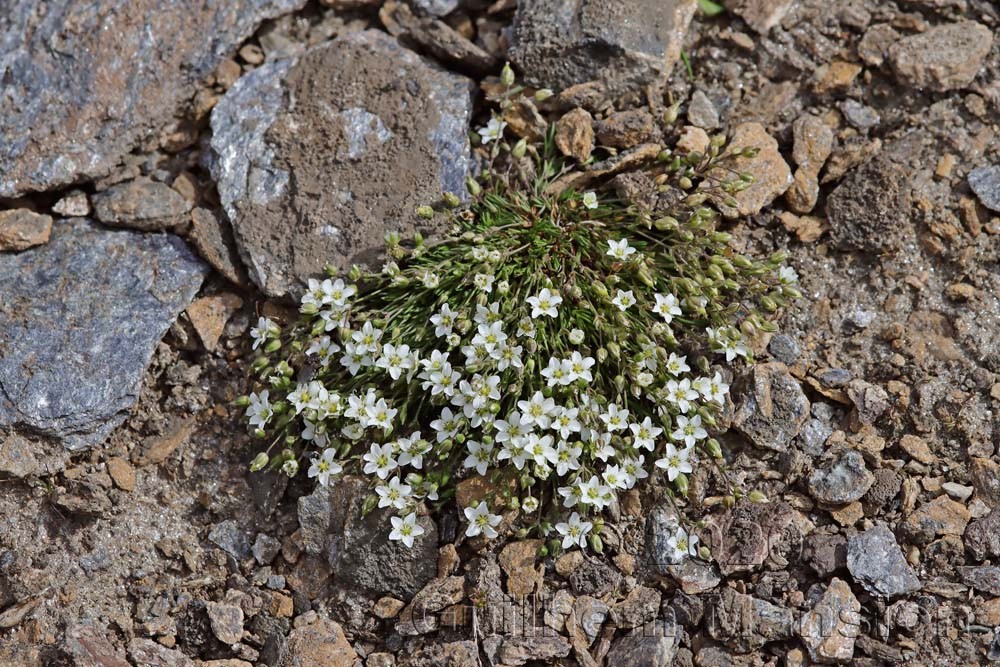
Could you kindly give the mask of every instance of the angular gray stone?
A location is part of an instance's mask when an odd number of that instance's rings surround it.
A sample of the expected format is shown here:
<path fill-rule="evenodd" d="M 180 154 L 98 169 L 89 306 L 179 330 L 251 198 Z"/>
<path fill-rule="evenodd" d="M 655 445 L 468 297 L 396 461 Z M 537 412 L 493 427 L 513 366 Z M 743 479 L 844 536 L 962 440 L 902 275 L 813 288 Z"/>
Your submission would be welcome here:
<path fill-rule="evenodd" d="M 829 196 L 826 203 L 826 209 L 831 228 L 831 238 L 839 247 L 875 252 L 896 248 L 913 237 L 913 225 L 909 218 L 912 200 L 911 171 L 890 159 L 880 155 L 850 172 Z"/>
<path fill-rule="evenodd" d="M 866 467 L 862 455 L 854 450 L 844 450 L 828 462 L 814 470 L 809 479 L 809 491 L 814 498 L 825 504 L 842 504 L 856 501 L 866 494 L 874 482 L 874 476 Z"/>
<path fill-rule="evenodd" d="M 663 508 L 655 508 L 648 516 L 646 523 L 646 549 L 648 557 L 654 570 L 661 575 L 668 575 L 670 566 L 678 564 L 681 559 L 674 557 L 674 550 L 668 544 L 668 540 L 675 535 L 679 526 L 679 521 L 673 512 Z"/>
<path fill-rule="evenodd" d="M 127 412 L 136 402 L 143 374 L 158 342 L 181 310 L 191 302 L 208 270 L 179 238 L 171 235 L 149 235 L 103 228 L 85 219 L 72 219 L 55 224 L 49 244 L 14 255 L 0 255 L 0 398 L 0 424 L 60 439 L 70 450 L 95 445 L 124 420 Z"/>
<path fill-rule="evenodd" d="M 208 535 L 208 540 L 225 551 L 238 561 L 244 561 L 251 556 L 252 550 L 247 532 L 234 520 L 226 520 L 213 526 Z"/>
<path fill-rule="evenodd" d="M 847 549 L 847 566 L 853 578 L 872 594 L 891 598 L 920 590 L 921 582 L 905 559 L 892 531 L 882 523 L 872 528 L 849 538 Z"/>
<path fill-rule="evenodd" d="M 965 87 L 972 83 L 992 45 L 993 33 L 987 26 L 971 20 L 966 20 L 934 26 L 927 31 L 903 38 L 889 48 L 888 56 L 891 66 L 904 85 L 941 92 Z"/>
<path fill-rule="evenodd" d="M 646 625 L 622 637 L 613 643 L 607 657 L 607 664 L 616 667 L 669 667 L 673 664 L 682 630 L 670 621 L 658 621 Z"/>
<path fill-rule="evenodd" d="M 173 3 L 156 0 L 135 0 L 124 3 L 113 0 L 0 0 L 0 59 L 4 72 L 0 98 L 0 197 L 13 197 L 27 192 L 48 190 L 77 181 L 107 175 L 123 155 L 164 129 L 195 92 L 199 84 L 265 20 L 301 8 L 306 0 L 234 0 L 227 2 Z"/>
<path fill-rule="evenodd" d="M 720 594 L 711 598 L 706 613 L 705 623 L 709 633 L 713 638 L 742 653 L 750 652 L 774 641 L 781 641 L 790 637 L 793 631 L 794 619 L 792 611 L 786 608 L 749 595 L 738 593 L 730 588 L 724 588 Z"/>
<path fill-rule="evenodd" d="M 356 264 L 380 264 L 385 232 L 394 231 L 406 237 L 419 230 L 426 235 L 442 230 L 443 221 L 424 221 L 415 215 L 416 206 L 438 202 L 445 190 L 463 196 L 472 164 L 468 142 L 472 81 L 444 70 L 400 46 L 396 40 L 382 32 L 364 31 L 345 35 L 293 59 L 272 62 L 242 77 L 213 109 L 210 166 L 239 251 L 253 281 L 272 297 L 291 293 L 330 262 L 343 268 Z"/>
<path fill-rule="evenodd" d="M 561 91 L 574 85 L 596 80 L 602 82 L 611 96 L 638 91 L 654 80 L 668 75 L 680 55 L 684 36 L 697 6 L 696 0 L 520 0 L 514 22 L 509 56 L 529 84 Z"/>
<path fill-rule="evenodd" d="M 968 174 L 968 182 L 971 188 L 983 205 L 993 211 L 1000 212 L 1000 165 L 977 167 Z"/>
<path fill-rule="evenodd" d="M 118 184 L 93 196 L 94 216 L 104 224 L 147 231 L 158 231 L 171 228 L 185 221 L 185 215 L 191 210 L 191 202 L 187 201 L 181 194 L 164 183 L 153 181 L 147 178 L 141 178 Z"/>
<path fill-rule="evenodd" d="M 792 439 L 796 437 L 808 418 L 810 404 L 799 383 L 788 371 L 787 367 L 779 362 L 755 365 L 749 375 L 736 382 L 734 394 L 735 411 L 732 426 L 758 447 L 779 451 L 786 451 Z"/>
<path fill-rule="evenodd" d="M 1000 596 L 1000 566 L 960 566 L 958 570 L 959 575 L 964 583 L 979 591 L 986 593 L 992 596 Z"/>
<path fill-rule="evenodd" d="M 145 667 L 195 667 L 195 662 L 179 650 L 165 647 L 152 640 L 144 638 L 135 638 L 129 643 L 128 650 L 129 656 L 135 664 Z"/>

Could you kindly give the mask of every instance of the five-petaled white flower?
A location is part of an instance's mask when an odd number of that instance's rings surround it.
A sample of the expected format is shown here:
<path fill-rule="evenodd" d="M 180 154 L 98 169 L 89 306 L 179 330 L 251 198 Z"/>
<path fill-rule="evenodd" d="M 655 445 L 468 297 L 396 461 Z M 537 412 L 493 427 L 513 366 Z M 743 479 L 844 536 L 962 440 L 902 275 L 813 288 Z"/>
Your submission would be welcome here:
<path fill-rule="evenodd" d="M 498 140 L 503 137 L 503 132 L 507 125 L 507 123 L 496 117 L 492 117 L 486 126 L 478 130 L 484 145 L 490 143 L 491 141 Z"/>
<path fill-rule="evenodd" d="M 423 527 L 416 523 L 416 513 L 411 513 L 404 518 L 394 517 L 391 518 L 392 531 L 390 532 L 389 539 L 395 541 L 401 541 L 408 548 L 412 548 L 415 538 L 423 534 L 425 531 Z"/>
<path fill-rule="evenodd" d="M 497 537 L 498 533 L 495 528 L 500 524 L 502 517 L 498 515 L 491 514 L 485 501 L 481 501 L 476 508 L 468 507 L 464 509 L 464 514 L 469 523 L 469 525 L 465 533 L 467 537 L 474 537 L 481 534 L 489 539 L 493 539 Z"/>
<path fill-rule="evenodd" d="M 325 487 L 329 484 L 330 477 L 339 474 L 343 469 L 341 465 L 334 459 L 336 452 L 333 448 L 328 448 L 323 451 L 321 455 L 312 459 L 310 468 L 308 471 L 308 477 L 317 479 L 318 483 Z"/>
<path fill-rule="evenodd" d="M 674 440 L 684 443 L 686 447 L 691 447 L 698 441 L 707 437 L 707 432 L 702 426 L 700 414 L 689 418 L 683 414 L 676 417 L 676 430 L 670 435 Z"/>
<path fill-rule="evenodd" d="M 630 246 L 627 239 L 624 238 L 617 241 L 611 240 L 608 241 L 609 248 L 606 254 L 616 259 L 624 261 L 631 255 L 637 252 L 636 249 Z"/>
<path fill-rule="evenodd" d="M 672 482 L 677 479 L 678 475 L 682 473 L 686 474 L 691 473 L 693 469 L 689 459 L 693 447 L 687 447 L 679 449 L 671 443 L 667 443 L 665 450 L 665 456 L 655 461 L 656 466 L 666 471 L 668 480 Z"/>
<path fill-rule="evenodd" d="M 256 350 L 271 337 L 277 334 L 279 330 L 276 324 L 271 320 L 265 317 L 260 317 L 257 326 L 251 329 L 250 334 L 253 341 L 252 349 Z"/>
<path fill-rule="evenodd" d="M 249 423 L 252 427 L 261 428 L 267 424 L 273 414 L 272 407 L 269 401 L 269 390 L 264 389 L 258 394 L 252 392 L 249 396 L 249 405 L 246 410 L 245 416 L 249 417 Z"/>
<path fill-rule="evenodd" d="M 544 288 L 535 296 L 529 297 L 525 300 L 532 306 L 531 318 L 536 319 L 543 315 L 554 318 L 558 316 L 558 307 L 562 302 L 562 297 L 558 294 L 553 292 L 548 288 Z"/>
<path fill-rule="evenodd" d="M 378 486 L 374 489 L 379 498 L 378 508 L 391 507 L 397 509 L 404 509 L 408 503 L 412 490 L 411 486 L 401 483 L 400 478 L 398 476 L 391 479 L 387 484 Z"/>
<path fill-rule="evenodd" d="M 636 299 L 632 290 L 624 291 L 619 289 L 616 296 L 611 302 L 623 312 L 636 303 Z"/>
<path fill-rule="evenodd" d="M 642 423 L 633 423 L 628 426 L 633 434 L 633 447 L 637 448 L 644 448 L 652 452 L 655 444 L 655 439 L 663 432 L 662 428 L 653 425 L 651 418 L 647 416 Z"/>
<path fill-rule="evenodd" d="M 657 293 L 654 296 L 656 302 L 652 309 L 654 313 L 658 314 L 667 324 L 671 323 L 674 317 L 682 315 L 682 310 L 676 297 L 672 294 L 663 294 Z"/>
<path fill-rule="evenodd" d="M 568 522 L 563 522 L 556 524 L 555 528 L 559 534 L 563 536 L 562 548 L 567 549 L 575 545 L 583 548 L 586 544 L 586 536 L 592 530 L 593 526 L 592 522 L 582 521 L 580 516 L 577 512 L 573 512 L 570 516 Z"/>
<path fill-rule="evenodd" d="M 596 209 L 598 206 L 598 200 L 596 195 L 593 191 L 589 191 L 584 193 L 582 197 L 582 202 L 584 206 L 588 209 Z"/>
<path fill-rule="evenodd" d="M 393 457 L 394 451 L 392 444 L 380 445 L 373 443 L 369 452 L 364 455 L 363 459 L 366 463 L 363 470 L 367 474 L 375 474 L 381 479 L 386 479 L 391 471 L 398 467 L 398 461 Z"/>
<path fill-rule="evenodd" d="M 679 562 L 689 556 L 697 556 L 699 539 L 697 535 L 689 534 L 683 527 L 678 526 L 676 533 L 667 540 L 667 546 L 670 548 L 673 562 Z"/>

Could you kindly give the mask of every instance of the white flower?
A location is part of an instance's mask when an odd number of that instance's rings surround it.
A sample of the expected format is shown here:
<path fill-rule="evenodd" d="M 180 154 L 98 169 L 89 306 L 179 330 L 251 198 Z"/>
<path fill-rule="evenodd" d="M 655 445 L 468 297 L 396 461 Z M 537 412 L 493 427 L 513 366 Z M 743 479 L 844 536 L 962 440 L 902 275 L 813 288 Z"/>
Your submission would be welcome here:
<path fill-rule="evenodd" d="M 520 337 L 535 338 L 535 329 L 533 323 L 530 318 L 525 317 L 519 320 L 516 335 Z"/>
<path fill-rule="evenodd" d="M 452 311 L 449 304 L 445 303 L 437 314 L 431 316 L 430 321 L 435 327 L 435 336 L 440 337 L 446 336 L 452 333 L 454 323 L 457 318 L 457 314 Z"/>
<path fill-rule="evenodd" d="M 493 446 L 469 440 L 466 444 L 469 454 L 465 459 L 463 464 L 465 468 L 475 468 L 479 475 L 486 475 L 491 459 L 493 450 Z"/>
<path fill-rule="evenodd" d="M 260 317 L 257 326 L 250 329 L 250 335 L 253 340 L 252 349 L 256 350 L 278 331 L 277 325 L 271 320 L 265 317 Z"/>
<path fill-rule="evenodd" d="M 556 524 L 555 528 L 559 534 L 563 536 L 562 548 L 567 549 L 575 545 L 584 548 L 586 544 L 586 535 L 592 530 L 593 526 L 592 522 L 583 521 L 577 512 L 573 512 L 570 517 L 568 522 L 563 522 Z"/>
<path fill-rule="evenodd" d="M 387 343 L 382 346 L 381 356 L 377 360 L 375 366 L 385 369 L 393 380 L 398 380 L 403 372 L 403 371 L 413 369 L 413 363 L 412 354 L 408 345 L 404 344 L 396 346 Z"/>
<path fill-rule="evenodd" d="M 545 398 L 541 391 L 536 391 L 530 400 L 524 400 L 518 401 L 518 407 L 523 415 L 523 423 L 534 424 L 543 429 L 547 429 L 551 423 L 551 416 L 555 407 L 555 401 L 551 398 Z"/>
<path fill-rule="evenodd" d="M 398 509 L 404 509 L 408 503 L 412 490 L 411 486 L 401 483 L 400 478 L 397 476 L 384 485 L 376 486 L 375 491 L 379 498 L 378 508 L 391 507 Z"/>
<path fill-rule="evenodd" d="M 425 288 L 432 289 L 438 287 L 440 280 L 439 276 L 435 273 L 430 271 L 425 271 L 420 275 L 421 281 Z"/>
<path fill-rule="evenodd" d="M 713 378 L 703 377 L 698 378 L 692 383 L 692 387 L 698 391 L 705 400 L 713 401 L 723 405 L 730 386 L 724 382 L 721 373 L 717 372 Z"/>
<path fill-rule="evenodd" d="M 618 241 L 608 240 L 609 249 L 606 253 L 607 255 L 619 260 L 625 260 L 631 255 L 637 252 L 636 249 L 629 246 L 628 240 L 624 238 Z"/>
<path fill-rule="evenodd" d="M 301 433 L 302 439 L 312 442 L 319 446 L 324 446 L 328 443 L 327 428 L 325 422 L 321 421 L 314 421 L 307 418 L 303 418 L 304 428 Z"/>
<path fill-rule="evenodd" d="M 414 538 L 425 533 L 424 528 L 416 523 L 416 513 L 411 513 L 404 518 L 394 517 L 391 518 L 392 530 L 389 535 L 389 539 L 395 541 L 402 541 L 406 547 L 412 548 L 414 542 Z"/>
<path fill-rule="evenodd" d="M 572 328 L 568 335 L 568 338 L 571 344 L 577 345 L 583 342 L 585 335 L 581 329 L 577 328 Z"/>
<path fill-rule="evenodd" d="M 380 479 L 386 479 L 391 471 L 397 468 L 398 464 L 396 460 L 393 456 L 394 452 L 391 444 L 380 445 L 373 443 L 369 452 L 364 455 L 363 459 L 366 463 L 363 470 L 367 474 L 375 473 Z"/>
<path fill-rule="evenodd" d="M 679 356 L 675 353 L 671 352 L 665 365 L 666 371 L 672 375 L 677 376 L 683 373 L 690 372 L 690 368 L 686 361 L 686 356 Z"/>
<path fill-rule="evenodd" d="M 582 195 L 582 202 L 584 206 L 588 209 L 596 209 L 598 206 L 598 202 L 596 194 L 592 191 L 588 191 Z"/>
<path fill-rule="evenodd" d="M 676 534 L 670 537 L 667 542 L 668 547 L 672 550 L 673 561 L 678 562 L 689 556 L 697 556 L 699 539 L 697 535 L 689 534 L 683 527 L 678 526 Z"/>
<path fill-rule="evenodd" d="M 474 276 L 473 282 L 475 287 L 486 293 L 491 293 L 493 284 L 495 277 L 491 274 L 487 274 L 479 273 Z"/>
<path fill-rule="evenodd" d="M 550 426 L 553 430 L 557 431 L 562 439 L 568 439 L 574 433 L 580 432 L 582 426 L 578 418 L 579 412 L 579 408 L 573 408 L 557 407 L 553 412 Z"/>
<path fill-rule="evenodd" d="M 602 478 L 607 485 L 615 489 L 622 489 L 627 488 L 628 477 L 620 468 L 618 465 L 610 465 L 602 472 Z"/>
<path fill-rule="evenodd" d="M 611 302 L 618 307 L 623 312 L 636 303 L 636 299 L 632 290 L 624 291 L 620 289 L 617 291 L 617 295 Z"/>
<path fill-rule="evenodd" d="M 430 443 L 421 438 L 420 432 L 416 431 L 407 438 L 399 438 L 396 444 L 399 451 L 398 464 L 401 466 L 408 465 L 416 469 L 421 469 L 423 462 L 423 456 L 431 450 Z"/>
<path fill-rule="evenodd" d="M 567 486 L 565 487 L 558 487 L 558 493 L 564 498 L 563 507 L 572 507 L 578 504 L 581 500 L 578 486 Z"/>
<path fill-rule="evenodd" d="M 539 505 L 539 501 L 536 497 L 528 496 L 522 500 L 522 504 L 521 506 L 523 511 L 530 514 L 534 512 L 538 509 Z"/>
<path fill-rule="evenodd" d="M 520 444 L 532 430 L 532 421 L 523 416 L 517 411 L 512 411 L 505 420 L 497 420 L 492 423 L 497 432 L 496 441 L 502 443 L 511 442 L 516 444 Z"/>
<path fill-rule="evenodd" d="M 557 447 L 555 464 L 557 475 L 564 476 L 571 470 L 576 470 L 580 468 L 579 458 L 582 453 L 582 447 L 577 443 L 572 445 L 564 441 Z"/>
<path fill-rule="evenodd" d="M 598 476 L 594 475 L 586 482 L 578 482 L 580 501 L 581 503 L 594 506 L 598 509 L 602 509 L 610 504 L 612 500 L 613 491 L 611 487 L 602 483 L 602 481 Z"/>
<path fill-rule="evenodd" d="M 629 413 L 628 409 L 622 409 L 613 403 L 608 406 L 607 412 L 600 415 L 600 419 L 604 422 L 608 431 L 615 431 L 627 428 Z"/>
<path fill-rule="evenodd" d="M 497 537 L 499 533 L 494 529 L 501 523 L 502 517 L 498 515 L 491 514 L 485 501 L 481 501 L 476 508 L 470 507 L 465 508 L 464 514 L 470 525 L 465 533 L 467 537 L 473 537 L 483 534 L 489 539 L 493 539 Z"/>
<path fill-rule="evenodd" d="M 741 333 L 732 327 L 722 329 L 714 329 L 710 327 L 706 329 L 706 334 L 709 339 L 713 351 L 725 353 L 727 362 L 732 362 L 737 356 L 748 357 L 749 351 L 743 340 Z"/>
<path fill-rule="evenodd" d="M 492 141 L 502 139 L 503 132 L 507 125 L 507 123 L 496 117 L 492 117 L 486 126 L 478 130 L 484 145 Z"/>
<path fill-rule="evenodd" d="M 497 460 L 510 460 L 518 470 L 522 470 L 530 456 L 529 452 L 525 448 L 527 436 L 523 438 L 513 439 L 505 442 L 497 456 Z"/>
<path fill-rule="evenodd" d="M 682 315 L 682 311 L 676 297 L 672 294 L 660 294 L 658 293 L 654 295 L 656 302 L 653 308 L 653 312 L 661 316 L 664 321 L 669 324 L 672 320 L 674 316 Z"/>
<path fill-rule="evenodd" d="M 502 371 L 508 368 L 513 368 L 518 369 L 523 368 L 523 362 L 521 356 L 523 351 L 523 347 L 519 345 L 514 346 L 506 344 L 490 353 L 491 357 L 497 360 L 497 370 Z"/>
<path fill-rule="evenodd" d="M 553 440 L 550 435 L 540 436 L 535 433 L 530 433 L 525 440 L 524 447 L 529 457 L 533 460 L 535 464 L 543 469 L 547 468 L 550 463 L 555 463 L 557 458 L 557 453 L 553 445 Z"/>
<path fill-rule="evenodd" d="M 244 415 L 248 417 L 250 426 L 258 428 L 263 428 L 268 422 L 273 414 L 271 405 L 269 401 L 269 390 L 263 390 L 258 394 L 253 392 L 249 396 L 249 404 Z"/>
<path fill-rule="evenodd" d="M 321 455 L 312 459 L 310 468 L 308 471 L 308 478 L 317 478 L 318 483 L 323 486 L 328 486 L 330 477 L 342 472 L 342 466 L 334 459 L 336 452 L 333 448 L 328 448 L 323 451 Z"/>
<path fill-rule="evenodd" d="M 479 304 L 476 305 L 476 313 L 474 317 L 474 321 L 477 325 L 482 324 L 490 325 L 496 323 L 502 322 L 503 318 L 499 311 L 500 306 L 500 302 L 493 302 L 486 306 Z"/>
<path fill-rule="evenodd" d="M 797 273 L 792 267 L 784 266 L 780 268 L 778 275 L 779 281 L 782 285 L 788 286 L 796 284 L 799 278 Z"/>
<path fill-rule="evenodd" d="M 670 435 L 674 440 L 684 442 L 686 447 L 691 447 L 698 441 L 707 437 L 707 431 L 701 426 L 701 415 L 696 415 L 690 419 L 683 415 L 679 415 L 676 419 L 676 430 Z"/>
<path fill-rule="evenodd" d="M 371 357 L 364 352 L 358 350 L 358 346 L 352 342 L 346 342 L 344 350 L 345 354 L 341 357 L 340 361 L 341 365 L 347 369 L 352 376 L 357 374 L 362 367 L 369 366 L 373 364 Z"/>
<path fill-rule="evenodd" d="M 559 385 L 567 385 L 571 383 L 572 379 L 569 364 L 564 360 L 560 360 L 554 357 L 551 357 L 546 368 L 542 369 L 541 374 L 547 381 L 547 385 L 551 387 Z"/>
<path fill-rule="evenodd" d="M 698 392 L 692 388 L 690 379 L 684 377 L 683 381 L 671 380 L 665 384 L 666 399 L 677 406 L 682 413 L 687 413 L 692 407 L 692 402 L 698 399 Z"/>
<path fill-rule="evenodd" d="M 355 352 L 362 355 L 379 353 L 381 349 L 380 342 L 383 334 L 382 330 L 375 327 L 369 322 L 365 322 L 361 330 L 353 332 L 351 337 L 355 345 Z"/>
<path fill-rule="evenodd" d="M 558 305 L 562 303 L 562 297 L 558 294 L 553 292 L 548 288 L 544 288 L 535 296 L 529 297 L 525 300 L 532 306 L 531 318 L 536 319 L 543 315 L 554 318 L 558 316 Z"/>
<path fill-rule="evenodd" d="M 663 429 L 652 424 L 651 418 L 647 416 L 641 424 L 633 423 L 628 426 L 633 434 L 633 447 L 637 448 L 644 448 L 653 452 L 654 446 L 655 438 L 663 432 Z"/>
<path fill-rule="evenodd" d="M 307 356 L 317 355 L 321 361 L 325 366 L 336 352 L 340 351 L 340 346 L 333 342 L 329 336 L 324 335 L 312 341 L 306 351 Z"/>
<path fill-rule="evenodd" d="M 470 343 L 475 346 L 480 346 L 488 352 L 492 352 L 496 348 L 505 344 L 508 336 L 502 331 L 502 322 L 497 321 L 491 324 L 483 323 L 478 325 L 477 332 Z"/>
<path fill-rule="evenodd" d="M 590 369 L 595 365 L 595 361 L 591 356 L 583 357 L 578 351 L 574 351 L 568 360 L 566 360 L 570 375 L 570 381 L 581 379 L 589 383 L 593 381 L 593 376 Z"/>
<path fill-rule="evenodd" d="M 643 466 L 644 462 L 644 456 L 640 455 L 636 458 L 627 457 L 623 459 L 621 465 L 624 473 L 627 477 L 628 483 L 628 488 L 632 488 L 636 481 L 647 478 L 648 473 Z"/>
<path fill-rule="evenodd" d="M 442 411 L 440 418 L 431 422 L 430 426 L 437 432 L 437 442 L 441 443 L 457 435 L 460 425 L 460 420 L 458 416 L 454 414 L 450 408 L 446 407 Z"/>
<path fill-rule="evenodd" d="M 688 459 L 693 448 L 689 447 L 678 449 L 671 443 L 667 443 L 664 457 L 655 461 L 655 465 L 660 468 L 666 470 L 668 480 L 672 482 L 682 473 L 691 473 L 693 469 Z"/>
<path fill-rule="evenodd" d="M 384 429 L 390 429 L 392 420 L 398 412 L 396 409 L 390 408 L 385 399 L 379 399 L 366 407 L 368 426 L 372 426 Z"/>
<path fill-rule="evenodd" d="M 431 388 L 431 396 L 442 394 L 448 397 L 453 397 L 455 388 L 461 380 L 461 376 L 458 372 L 453 370 L 451 364 L 446 364 L 438 371 L 431 373 L 428 380 L 425 384 L 425 388 Z"/>

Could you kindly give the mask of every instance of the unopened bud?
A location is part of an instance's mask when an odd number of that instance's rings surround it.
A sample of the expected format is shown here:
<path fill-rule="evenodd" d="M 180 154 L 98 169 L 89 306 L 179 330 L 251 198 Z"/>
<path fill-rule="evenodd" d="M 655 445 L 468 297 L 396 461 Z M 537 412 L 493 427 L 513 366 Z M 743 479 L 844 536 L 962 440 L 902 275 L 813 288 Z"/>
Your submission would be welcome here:
<path fill-rule="evenodd" d="M 527 146 L 527 141 L 524 137 L 516 143 L 511 152 L 514 158 L 518 159 L 523 158 L 526 152 Z"/>
<path fill-rule="evenodd" d="M 479 196 L 482 190 L 481 185 L 471 176 L 466 179 L 466 186 L 469 193 L 474 197 Z"/>
<path fill-rule="evenodd" d="M 515 75 L 509 63 L 505 63 L 501 71 L 500 80 L 503 85 L 508 87 L 514 84 L 515 79 Z"/>
<path fill-rule="evenodd" d="M 546 88 L 542 88 L 537 91 L 534 95 L 534 99 L 538 102 L 542 102 L 548 99 L 554 95 L 554 92 L 550 89 Z"/>
<path fill-rule="evenodd" d="M 666 109 L 663 114 L 663 122 L 666 124 L 671 125 L 676 122 L 679 114 L 680 103 L 676 102 Z"/>
<path fill-rule="evenodd" d="M 748 498 L 751 502 L 755 503 L 762 504 L 769 502 L 767 496 L 762 492 L 758 490 L 754 490 L 749 493 Z"/>
<path fill-rule="evenodd" d="M 454 208 L 458 207 L 461 203 L 460 198 L 455 194 L 451 192 L 445 192 L 442 197 L 443 200 L 446 206 L 450 208 Z"/>
<path fill-rule="evenodd" d="M 689 490 L 689 481 L 687 475 L 683 473 L 679 473 L 677 477 L 674 481 L 675 488 L 680 495 L 686 498 Z"/>
<path fill-rule="evenodd" d="M 596 534 L 591 534 L 588 538 L 588 540 L 590 547 L 595 553 L 599 554 L 603 553 L 603 542 L 600 536 Z"/>
<path fill-rule="evenodd" d="M 423 205 L 416 208 L 416 214 L 421 218 L 431 220 L 434 216 L 434 211 L 432 207 L 428 205 Z"/>
<path fill-rule="evenodd" d="M 261 470 L 268 464 L 269 460 L 269 456 L 264 452 L 260 452 L 252 461 L 250 467 L 250 472 L 257 472 Z"/>

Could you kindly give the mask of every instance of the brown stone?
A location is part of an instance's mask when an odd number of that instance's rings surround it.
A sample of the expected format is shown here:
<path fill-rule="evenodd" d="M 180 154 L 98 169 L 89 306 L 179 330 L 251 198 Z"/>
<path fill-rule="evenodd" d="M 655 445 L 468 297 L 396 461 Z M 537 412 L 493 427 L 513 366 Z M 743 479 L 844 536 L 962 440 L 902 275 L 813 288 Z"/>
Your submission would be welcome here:
<path fill-rule="evenodd" d="M 210 352 L 215 350 L 229 319 L 243 304 L 243 300 L 238 295 L 230 293 L 225 293 L 217 295 L 199 298 L 192 303 L 185 311 L 206 350 Z"/>
<path fill-rule="evenodd" d="M 976 608 L 975 613 L 976 623 L 990 627 L 995 627 L 1000 626 L 1000 598 L 994 598 L 984 602 Z"/>
<path fill-rule="evenodd" d="M 1000 508 L 1000 463 L 984 458 L 974 458 L 971 463 L 970 470 L 973 485 L 976 491 L 976 497 L 992 508 Z"/>
<path fill-rule="evenodd" d="M 779 219 L 786 230 L 794 234 L 800 242 L 808 243 L 818 240 L 829 228 L 825 219 L 814 216 L 806 215 L 800 216 L 790 212 L 783 212 L 779 215 Z"/>
<path fill-rule="evenodd" d="M 134 459 L 139 466 L 161 463 L 168 457 L 180 446 L 184 443 L 193 431 L 196 424 L 196 419 L 192 417 L 187 419 L 175 419 L 168 427 L 167 431 L 161 435 L 151 436 L 145 439 L 141 452 Z"/>
<path fill-rule="evenodd" d="M 846 92 L 862 69 L 859 64 L 842 61 L 835 61 L 820 68 L 812 90 L 818 95 L 836 94 Z"/>
<path fill-rule="evenodd" d="M 48 242 L 52 227 L 52 220 L 50 216 L 33 212 L 27 209 L 13 209 L 0 211 L 0 252 L 9 251 L 22 251 L 34 246 L 40 245 Z"/>
<path fill-rule="evenodd" d="M 136 229 L 142 231 L 157 231 L 173 229 L 187 222 L 187 215 L 191 208 L 191 202 L 185 199 L 183 195 L 166 184 L 145 178 L 138 179 L 118 184 L 93 196 L 94 209 L 96 218 L 105 224 Z"/>
<path fill-rule="evenodd" d="M 248 287 L 250 284 L 244 267 L 236 252 L 230 225 L 214 213 L 204 208 L 194 208 L 190 215 L 191 227 L 188 238 L 193 243 L 199 254 L 205 261 L 231 282 L 240 287 Z"/>
<path fill-rule="evenodd" d="M 536 568 L 535 563 L 538 555 L 538 551 L 544 542 L 539 539 L 533 539 L 510 543 L 504 547 L 499 556 L 499 562 L 507 576 L 507 590 L 512 595 L 519 596 L 530 595 L 541 582 L 544 572 L 544 567 L 540 566 Z"/>
<path fill-rule="evenodd" d="M 568 577 L 584 562 L 584 556 L 581 551 L 575 550 L 566 553 L 558 558 L 555 563 L 555 568 L 559 576 Z"/>
<path fill-rule="evenodd" d="M 277 591 L 272 591 L 269 606 L 269 613 L 273 616 L 279 618 L 291 618 L 294 614 L 294 602 L 292 597 L 284 593 Z"/>
<path fill-rule="evenodd" d="M 565 114 L 556 122 L 554 140 L 557 147 L 563 154 L 573 158 L 582 163 L 586 162 L 590 157 L 594 144 L 593 118 L 589 112 L 581 108 L 576 108 Z"/>
<path fill-rule="evenodd" d="M 964 504 L 953 500 L 946 495 L 943 495 L 921 506 L 907 517 L 903 525 L 904 529 L 911 538 L 921 544 L 926 544 L 938 536 L 948 535 L 961 536 L 972 517 Z"/>
<path fill-rule="evenodd" d="M 908 434 L 902 436 L 899 443 L 901 448 L 912 458 L 921 463 L 930 465 L 936 462 L 936 457 L 923 439 L 918 436 Z"/>
<path fill-rule="evenodd" d="M 766 35 L 774 26 L 778 25 L 795 0 L 738 0 L 733 4 L 726 7 L 732 11 L 746 22 L 753 30 L 762 35 Z"/>
<path fill-rule="evenodd" d="M 804 615 L 798 628 L 799 634 L 809 651 L 811 659 L 816 662 L 827 663 L 847 663 L 854 657 L 855 639 L 860 633 L 861 615 L 861 605 L 846 582 L 838 578 L 833 578 L 822 597 L 810 611 Z"/>
<path fill-rule="evenodd" d="M 864 512 L 862 503 L 858 501 L 854 501 L 845 505 L 830 509 L 829 511 L 832 518 L 840 525 L 845 527 L 854 525 L 864 516 Z"/>
<path fill-rule="evenodd" d="M 290 663 L 296 667 L 355 667 L 358 656 L 348 641 L 340 625 L 330 619 L 320 618 L 311 624 L 295 628 L 288 637 L 288 652 Z"/>
<path fill-rule="evenodd" d="M 644 109 L 633 109 L 614 113 L 596 124 L 596 139 L 600 145 L 621 149 L 631 148 L 652 138 L 656 130 L 655 122 L 652 115 Z"/>
<path fill-rule="evenodd" d="M 242 608 L 237 605 L 214 602 L 208 602 L 206 606 L 213 633 L 224 644 L 234 644 L 242 640 L 243 632 L 244 614 Z"/>
<path fill-rule="evenodd" d="M 135 469 L 124 459 L 119 457 L 115 457 L 108 460 L 106 464 L 108 474 L 110 475 L 116 486 L 123 490 L 131 492 L 135 490 L 137 481 Z"/>
<path fill-rule="evenodd" d="M 393 597 L 386 596 L 379 599 L 375 604 L 372 611 L 379 618 L 386 619 L 395 618 L 406 605 L 406 603 Z"/>
<path fill-rule="evenodd" d="M 695 152 L 706 153 L 710 146 L 710 138 L 706 131 L 701 128 L 689 125 L 682 128 L 681 134 L 675 146 L 678 151 L 684 154 Z"/>
<path fill-rule="evenodd" d="M 905 37 L 888 48 L 888 59 L 893 69 L 904 85 L 941 92 L 965 87 L 972 83 L 992 45 L 993 33 L 987 26 L 971 20 L 947 22 L 935 26 L 925 32 Z"/>
<path fill-rule="evenodd" d="M 731 161 L 730 166 L 738 172 L 748 172 L 753 176 L 754 180 L 749 187 L 733 195 L 737 203 L 736 207 L 730 207 L 719 201 L 720 210 L 726 218 L 745 217 L 759 213 L 764 207 L 788 190 L 793 181 L 791 170 L 779 152 L 777 141 L 769 135 L 761 124 L 756 122 L 750 122 L 736 126 L 725 152 L 730 153 L 746 148 L 754 148 L 758 150 L 756 157 L 741 157 Z M 713 169 L 715 178 L 726 180 L 731 179 L 731 172 Z"/>

